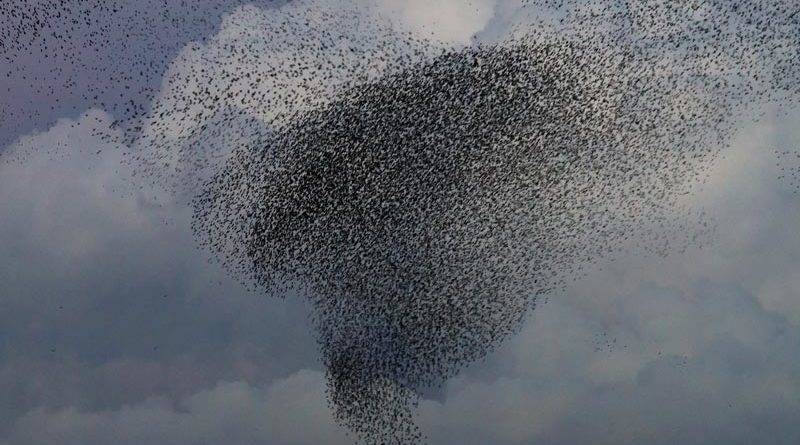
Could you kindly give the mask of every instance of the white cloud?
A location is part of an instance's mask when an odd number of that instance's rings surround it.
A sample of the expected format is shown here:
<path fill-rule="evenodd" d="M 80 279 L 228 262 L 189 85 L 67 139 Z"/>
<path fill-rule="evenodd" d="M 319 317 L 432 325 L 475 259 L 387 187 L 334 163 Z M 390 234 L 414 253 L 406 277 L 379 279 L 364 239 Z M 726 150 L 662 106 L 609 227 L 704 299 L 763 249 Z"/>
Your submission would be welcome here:
<path fill-rule="evenodd" d="M 122 148 L 93 135 L 95 132 L 106 133 L 112 118 L 102 111 L 90 110 L 77 120 L 62 119 L 46 131 L 21 138 L 5 152 L 0 165 L 0 200 L 5 217 L 0 220 L 0 238 L 12 256 L 17 258 L 18 262 L 10 264 L 11 270 L 7 270 L 6 283 L 18 283 L 20 276 L 63 272 L 66 276 L 59 277 L 49 276 L 47 281 L 55 281 L 59 278 L 68 287 L 72 278 L 91 272 L 81 269 L 86 260 L 119 241 L 109 237 L 108 227 L 116 227 L 119 233 L 155 231 L 153 220 L 139 210 L 141 202 L 136 199 L 122 199 L 132 197 L 131 177 L 122 165 Z M 30 298 L 29 293 L 15 292 L 7 287 L 5 298 Z M 30 267 L 38 262 L 38 268 Z"/>
<path fill-rule="evenodd" d="M 223 17 L 219 31 L 203 44 L 194 42 L 186 46 L 173 61 L 163 79 L 161 89 L 153 104 L 151 117 L 144 122 L 142 138 L 135 148 L 139 170 L 178 192 L 193 191 L 206 177 L 214 172 L 237 146 L 254 142 L 277 127 L 288 123 L 292 115 L 330 102 L 337 91 L 354 82 L 375 78 L 386 71 L 393 59 L 413 57 L 412 50 L 432 55 L 433 47 L 424 47 L 402 35 L 408 26 L 403 19 L 399 21 L 385 8 L 352 0 L 310 0 L 291 2 L 276 9 L 262 9 L 252 5 L 237 7 Z M 460 10 L 454 2 L 433 3 L 433 9 L 421 8 L 422 3 L 402 6 L 403 13 L 428 17 Z M 480 8 L 482 16 L 489 14 L 491 7 Z M 453 32 L 454 23 L 449 21 L 447 32 Z"/>
<path fill-rule="evenodd" d="M 379 0 L 382 12 L 391 16 L 397 16 L 405 25 L 420 36 L 434 39 L 453 44 L 465 45 L 471 42 L 472 36 L 482 31 L 494 16 L 497 0 Z"/>

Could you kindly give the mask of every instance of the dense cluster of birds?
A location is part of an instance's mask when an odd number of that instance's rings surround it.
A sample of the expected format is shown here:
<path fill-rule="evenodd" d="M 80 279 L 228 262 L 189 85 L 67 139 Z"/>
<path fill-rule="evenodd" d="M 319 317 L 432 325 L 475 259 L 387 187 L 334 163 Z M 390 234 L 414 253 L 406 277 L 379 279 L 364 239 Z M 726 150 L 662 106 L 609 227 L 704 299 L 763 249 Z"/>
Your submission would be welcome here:
<path fill-rule="evenodd" d="M 793 106 L 800 91 L 800 4 L 794 1 L 526 0 L 503 37 L 458 48 L 404 31 L 369 7 L 300 1 L 285 3 L 266 13 L 250 5 L 222 19 L 224 33 L 183 46 L 173 66 L 132 64 L 126 70 L 152 69 L 161 84 L 116 115 L 115 131 L 101 135 L 123 145 L 139 177 L 161 185 L 193 204 L 196 240 L 229 271 L 257 290 L 304 295 L 311 303 L 312 317 L 328 379 L 328 394 L 336 419 L 368 444 L 415 444 L 425 439 L 412 418 L 421 390 L 444 382 L 467 365 L 482 358 L 517 329 L 537 303 L 579 276 L 589 265 L 624 249 L 640 247 L 662 254 L 695 243 L 704 230 L 686 204 L 686 196 L 696 189 L 743 119 L 768 109 Z M 78 14 L 63 2 L 37 2 L 34 16 L 14 8 L 18 26 L 1 29 L 0 47 L 35 50 L 43 35 L 91 28 L 92 16 Z M 102 33 L 84 36 L 85 53 L 102 46 Z M 174 27 L 206 28 L 208 23 L 172 18 Z M 53 48 L 39 46 L 38 51 L 52 55 Z M 24 68 L 7 76 L 24 77 Z"/>

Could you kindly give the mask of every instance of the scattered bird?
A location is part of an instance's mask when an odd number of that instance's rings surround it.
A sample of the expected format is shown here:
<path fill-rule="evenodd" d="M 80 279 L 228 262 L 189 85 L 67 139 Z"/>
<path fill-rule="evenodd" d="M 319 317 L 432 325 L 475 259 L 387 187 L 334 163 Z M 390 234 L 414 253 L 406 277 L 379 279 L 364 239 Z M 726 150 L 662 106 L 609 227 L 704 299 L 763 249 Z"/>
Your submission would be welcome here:
<path fill-rule="evenodd" d="M 225 18 L 238 39 L 198 38 L 216 26 L 222 11 L 215 1 L 185 2 L 173 8 L 154 0 L 141 2 L 48 0 L 22 9 L 16 1 L 0 4 L 0 52 L 7 62 L 4 84 L 32 91 L 29 101 L 16 109 L 0 104 L 3 129 L 15 130 L 79 106 L 103 108 L 117 119 L 98 137 L 121 146 L 141 185 L 157 185 L 192 204 L 197 243 L 232 275 L 257 290 L 301 294 L 312 303 L 312 321 L 328 378 L 327 395 L 336 419 L 367 444 L 407 444 L 425 441 L 412 416 L 422 390 L 442 383 L 513 335 L 536 305 L 586 272 L 587 267 L 627 249 L 643 248 L 660 255 L 686 248 L 714 227 L 681 206 L 682 200 L 706 180 L 711 164 L 728 147 L 744 113 L 767 104 L 795 107 L 800 83 L 800 16 L 795 2 L 710 0 L 667 2 L 656 0 L 525 0 L 512 33 L 498 41 L 457 48 L 404 31 L 368 6 L 335 7 L 311 1 L 275 2 L 269 15 L 252 8 Z M 176 55 L 175 70 L 151 54 Z M 595 347 L 611 349 L 617 339 L 605 339 Z M 797 177 L 796 166 L 780 174 Z M 53 66 L 45 75 L 39 65 Z"/>

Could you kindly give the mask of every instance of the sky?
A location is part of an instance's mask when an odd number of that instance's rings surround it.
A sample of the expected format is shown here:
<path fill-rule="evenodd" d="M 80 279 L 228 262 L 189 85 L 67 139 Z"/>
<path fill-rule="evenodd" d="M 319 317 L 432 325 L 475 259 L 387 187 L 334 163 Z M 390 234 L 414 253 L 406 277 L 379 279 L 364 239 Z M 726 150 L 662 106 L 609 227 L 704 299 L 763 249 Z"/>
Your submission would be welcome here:
<path fill-rule="evenodd" d="M 351 444 L 354 440 L 335 423 L 325 398 L 325 379 L 303 300 L 247 291 L 199 250 L 191 232 L 191 208 L 156 184 L 142 183 L 124 160 L 123 147 L 100 136 L 120 131 L 111 126 L 119 111 L 86 105 L 74 91 L 61 93 L 71 105 L 3 130 L 0 166 L 0 445 L 201 444 Z M 800 444 L 800 244 L 800 199 L 794 186 L 780 176 L 773 149 L 800 147 L 799 112 L 743 120 L 730 148 L 714 163 L 707 185 L 685 203 L 705 210 L 715 228 L 706 243 L 661 257 L 633 250 L 601 262 L 561 292 L 552 295 L 532 313 L 521 332 L 438 389 L 424 395 L 416 414 L 430 444 Z M 518 2 L 511 0 L 473 0 L 469 8 L 461 0 L 424 1 L 377 0 L 374 12 L 389 15 L 414 34 L 435 36 L 446 45 L 457 46 L 502 34 Z M 172 50 L 148 56 L 163 62 L 165 76 L 187 68 L 191 48 L 220 57 L 221 42 L 245 38 L 240 28 L 250 26 L 257 34 L 259 19 L 281 13 L 281 5 L 227 3 L 205 11 L 210 25 L 163 45 Z M 18 84 L 13 95 L 0 88 L 0 102 L 9 109 L 28 103 Z M 155 78 L 156 102 L 169 97 L 169 85 Z M 347 7 L 347 0 L 316 0 L 330 7 Z M 28 106 L 50 109 L 44 96 Z M 31 73 L 37 63 L 19 58 Z M 113 66 L 113 58 L 97 60 Z"/>

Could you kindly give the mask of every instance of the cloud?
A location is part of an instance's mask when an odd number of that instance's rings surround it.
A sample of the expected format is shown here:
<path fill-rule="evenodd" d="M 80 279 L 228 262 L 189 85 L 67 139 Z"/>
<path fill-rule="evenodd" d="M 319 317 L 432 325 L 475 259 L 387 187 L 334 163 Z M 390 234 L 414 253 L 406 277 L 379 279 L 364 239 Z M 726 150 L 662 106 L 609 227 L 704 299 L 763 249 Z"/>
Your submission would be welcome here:
<path fill-rule="evenodd" d="M 420 36 L 436 39 L 448 43 L 465 45 L 470 43 L 474 35 L 482 31 L 493 17 L 499 0 L 380 0 L 382 14 L 399 17 L 402 23 Z"/>
<path fill-rule="evenodd" d="M 141 403 L 111 411 L 85 412 L 72 408 L 51 411 L 40 409 L 29 412 L 19 420 L 12 442 L 19 445 L 71 445 L 116 444 L 123 445 L 167 443 L 174 445 L 220 444 L 241 445 L 267 443 L 276 445 L 313 444 L 343 444 L 352 443 L 334 423 L 324 399 L 324 378 L 319 372 L 302 370 L 264 388 L 254 387 L 243 382 L 221 382 L 210 389 L 198 392 L 173 403 L 163 398 L 153 397 Z"/>
<path fill-rule="evenodd" d="M 306 310 L 300 299 L 277 299 L 246 291 L 198 251 L 189 226 L 190 208 L 169 199 L 166 193 L 133 177 L 121 154 L 124 148 L 104 140 L 112 120 L 106 113 L 92 109 L 76 120 L 63 119 L 47 131 L 24 137 L 5 154 L 0 165 L 0 240 L 4 254 L 0 259 L 0 340 L 0 398 L 7 402 L 0 407 L 0 437 L 12 429 L 16 418 L 34 408 L 56 410 L 70 407 L 87 412 L 118 409 L 156 395 L 173 401 L 217 384 L 221 380 L 240 380 L 254 384 L 266 384 L 300 369 L 318 367 L 313 339 L 306 323 Z"/>
<path fill-rule="evenodd" d="M 660 258 L 632 252 L 605 262 L 537 310 L 521 332 L 487 359 L 450 382 L 437 400 L 425 400 L 420 407 L 421 422 L 437 443 L 558 444 L 609 444 L 630 443 L 667 444 L 758 443 L 768 436 L 771 443 L 791 444 L 800 440 L 800 429 L 794 420 L 800 411 L 800 357 L 793 346 L 800 342 L 800 326 L 792 309 L 800 299 L 794 283 L 799 238 L 793 229 L 800 201 L 777 181 L 772 148 L 776 140 L 800 140 L 797 130 L 786 124 L 796 117 L 745 127 L 726 157 L 716 165 L 704 190 L 694 198 L 718 223 L 713 244 Z M 763 290 L 765 286 L 780 289 L 766 298 Z"/>
<path fill-rule="evenodd" d="M 699 277 L 689 294 L 643 283 L 631 294 L 595 297 L 613 297 L 608 313 L 587 311 L 575 302 L 591 295 L 574 291 L 539 308 L 524 330 L 482 365 L 477 365 L 449 383 L 441 400 L 424 400 L 420 409 L 421 423 L 436 443 L 494 444 L 610 444 L 629 443 L 664 444 L 755 443 L 767 436 L 775 437 L 775 443 L 795 443 L 800 437 L 800 429 L 792 419 L 800 410 L 800 357 L 789 352 L 800 339 L 800 329 L 760 307 L 754 297 L 724 283 L 704 284 Z"/>
<path fill-rule="evenodd" d="M 295 299 L 281 300 L 246 292 L 197 251 L 189 227 L 190 210 L 157 187 L 134 176 L 123 161 L 123 148 L 99 136 L 110 133 L 111 116 L 100 110 L 90 110 L 77 119 L 60 121 L 49 130 L 24 137 L 0 157 L 0 401 L 0 442 L 4 444 L 285 444 L 352 443 L 333 422 L 325 401 L 325 388 L 303 304 Z M 520 334 L 420 403 L 419 419 L 432 444 L 621 444 L 800 443 L 800 354 L 800 305 L 797 267 L 799 199 L 776 180 L 769 148 L 800 140 L 794 115 L 757 126 L 744 126 L 729 155 L 715 166 L 704 191 L 690 204 L 706 208 L 718 225 L 713 244 L 660 258 L 633 253 L 604 263 L 534 313 Z M 212 64 L 198 54 L 250 70 L 266 57 L 292 57 L 296 52 L 242 60 L 219 58 L 223 42 L 266 41 L 257 25 L 270 16 L 246 6 L 233 14 L 207 46 L 188 46 L 171 68 L 175 75 Z M 394 4 L 421 33 L 458 5 L 454 2 Z M 480 2 L 461 25 L 438 30 L 455 42 L 463 42 L 484 26 L 491 2 Z M 263 119 L 264 110 L 244 107 L 247 113 Z M 167 100 L 170 90 L 166 85 L 159 100 Z M 199 92 L 200 84 L 183 86 Z"/>
<path fill-rule="evenodd" d="M 167 69 L 138 143 L 133 148 L 139 161 L 138 170 L 149 175 L 171 191 L 195 193 L 203 180 L 216 171 L 234 150 L 263 139 L 276 127 L 286 124 L 295 114 L 328 103 L 344 85 L 373 78 L 385 73 L 391 61 L 398 58 L 421 57 L 412 52 L 432 53 L 434 46 L 424 47 L 403 34 L 407 27 L 403 20 L 398 21 L 378 5 L 367 5 L 351 0 L 290 2 L 277 9 L 263 9 L 253 5 L 237 7 L 222 17 L 219 32 L 204 41 L 186 45 Z M 403 7 L 403 11 L 421 11 L 419 5 L 413 8 Z"/>

